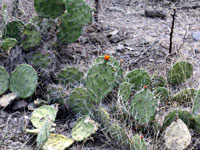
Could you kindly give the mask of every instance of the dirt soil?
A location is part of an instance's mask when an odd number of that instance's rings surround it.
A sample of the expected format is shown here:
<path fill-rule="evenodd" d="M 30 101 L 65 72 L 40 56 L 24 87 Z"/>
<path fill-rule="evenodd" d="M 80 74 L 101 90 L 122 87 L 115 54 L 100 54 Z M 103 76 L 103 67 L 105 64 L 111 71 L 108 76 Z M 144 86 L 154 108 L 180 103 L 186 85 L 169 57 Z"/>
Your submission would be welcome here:
<path fill-rule="evenodd" d="M 180 90 L 188 87 L 199 88 L 200 82 L 200 41 L 195 41 L 192 37 L 192 33 L 200 30 L 200 7 L 194 8 L 191 6 L 200 6 L 199 0 L 180 0 L 181 2 L 172 3 L 168 0 L 99 0 L 98 22 L 94 22 L 90 25 L 84 28 L 83 33 L 77 42 L 64 47 L 59 55 L 56 67 L 61 68 L 64 66 L 75 66 L 86 72 L 94 59 L 100 55 L 109 54 L 120 60 L 123 67 L 127 72 L 136 68 L 142 68 L 146 70 L 151 74 L 158 74 L 166 77 L 166 73 L 171 65 L 180 60 L 186 60 L 192 63 L 194 67 L 194 73 L 192 78 L 183 85 L 170 90 L 174 93 Z M 0 150 L 35 150 L 35 136 L 28 134 L 24 131 L 24 125 L 27 121 L 25 116 L 30 117 L 31 112 L 27 108 L 27 104 L 24 108 L 13 110 L 14 103 L 8 107 L 0 110 L 0 142 Z M 113 147 L 112 143 L 106 141 L 105 137 L 101 137 L 99 132 L 85 143 L 77 143 L 72 146 L 70 150 L 113 150 L 118 148 Z M 56 119 L 57 127 L 55 133 L 59 133 L 68 136 L 76 118 L 71 119 L 71 116 L 61 116 Z M 19 7 L 25 13 L 18 18 L 28 23 L 32 17 L 36 15 L 33 5 L 33 0 L 20 0 Z M 155 137 L 147 137 L 145 139 L 149 145 L 149 150 L 166 150 L 162 137 L 158 139 Z M 191 105 L 185 106 L 174 104 L 172 105 L 163 107 L 158 109 L 157 119 L 161 124 L 166 113 L 175 108 L 180 107 L 191 111 Z M 173 45 L 172 54 L 169 54 L 169 46 L 173 9 L 176 8 L 176 17 L 173 38 Z M 192 137 L 192 142 L 186 150 L 200 150 L 200 136 L 191 131 Z M 163 12 L 167 18 L 151 18 L 145 16 L 145 10 L 158 10 Z M 1 0 L 0 5 L 2 12 L 2 6 L 5 2 L 7 5 L 8 13 L 11 14 L 13 0 Z M 6 64 L 7 56 L 0 56 L 0 65 Z M 95 0 L 86 0 L 91 7 L 96 8 Z M 3 19 L 1 15 L 0 22 L 1 28 Z M 8 20 L 14 20 L 10 14 Z M 41 48 L 47 48 L 45 42 Z M 30 98 L 27 102 L 32 102 Z"/>

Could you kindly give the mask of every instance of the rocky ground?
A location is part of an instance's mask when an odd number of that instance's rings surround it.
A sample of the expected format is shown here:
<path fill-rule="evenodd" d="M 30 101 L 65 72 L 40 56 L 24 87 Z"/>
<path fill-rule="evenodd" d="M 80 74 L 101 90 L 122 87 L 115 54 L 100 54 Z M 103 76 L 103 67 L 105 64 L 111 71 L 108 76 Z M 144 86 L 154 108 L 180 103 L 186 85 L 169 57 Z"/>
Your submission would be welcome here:
<path fill-rule="evenodd" d="M 79 67 L 82 71 L 86 72 L 93 60 L 100 55 L 109 54 L 120 60 L 124 69 L 128 71 L 137 68 L 143 68 L 152 74 L 156 74 L 166 76 L 166 72 L 172 64 L 179 60 L 187 60 L 193 64 L 194 68 L 194 73 L 193 77 L 180 87 L 177 87 L 171 91 L 174 92 L 189 87 L 199 88 L 200 82 L 200 16 L 200 2 L 197 0 L 183 0 L 173 3 L 169 0 L 103 0 L 99 0 L 98 22 L 94 22 L 89 26 L 85 27 L 82 35 L 77 42 L 64 47 L 60 53 L 59 62 L 58 66 L 74 66 Z M 25 116 L 30 116 L 31 112 L 27 111 L 27 103 L 20 100 L 7 108 L 0 110 L 0 142 L 0 149 L 5 150 L 30 150 L 35 148 L 35 136 L 24 133 Z M 109 150 L 117 149 L 110 144 L 106 142 L 104 137 L 100 138 L 97 132 L 94 138 L 83 144 L 81 143 L 76 144 L 70 149 L 97 150 Z M 36 14 L 33 5 L 33 0 L 21 0 L 19 4 L 20 8 L 25 14 L 19 17 L 19 18 L 27 23 Z M 61 133 L 67 136 L 70 129 L 74 122 L 73 120 L 68 122 L 66 117 L 62 116 L 56 120 L 57 126 L 56 133 Z M 162 150 L 166 149 L 162 139 L 152 138 L 146 138 L 150 150 Z M 186 150 L 196 150 L 200 149 L 200 136 L 195 134 L 191 130 L 192 136 L 192 142 Z M 176 9 L 176 17 L 173 38 L 172 53 L 169 54 L 170 37 L 173 9 Z M 161 124 L 163 119 L 167 111 L 177 107 L 183 107 L 175 104 L 172 106 L 168 106 L 159 109 L 157 117 Z M 8 20 L 15 19 L 10 15 L 12 10 L 12 4 L 13 0 L 2 0 L 0 3 L 1 12 L 3 12 L 2 5 L 6 2 L 8 10 Z M 94 0 L 87 0 L 91 7 L 96 7 Z M 0 55 L 0 65 L 6 61 L 6 57 Z M 159 11 L 153 17 L 151 11 Z M 2 25 L 3 17 L 0 17 L 0 28 Z M 186 109 L 191 109 L 189 105 Z M 43 44 L 43 48 L 47 45 Z M 25 107 L 21 107 L 22 103 Z M 98 140 L 94 139 L 98 136 Z M 20 105 L 20 108 L 16 107 Z"/>

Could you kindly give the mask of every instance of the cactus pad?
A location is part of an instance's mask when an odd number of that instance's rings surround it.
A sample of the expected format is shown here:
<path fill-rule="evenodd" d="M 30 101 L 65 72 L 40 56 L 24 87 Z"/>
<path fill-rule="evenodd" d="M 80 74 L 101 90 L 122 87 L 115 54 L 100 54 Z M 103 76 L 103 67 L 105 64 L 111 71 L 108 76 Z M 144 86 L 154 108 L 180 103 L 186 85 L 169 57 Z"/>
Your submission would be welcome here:
<path fill-rule="evenodd" d="M 106 134 L 108 134 L 112 141 L 119 146 L 120 146 L 121 149 L 129 149 L 131 144 L 130 145 L 130 140 L 128 136 L 124 130 L 124 129 L 119 126 L 119 125 L 115 123 L 113 124 L 107 129 Z"/>
<path fill-rule="evenodd" d="M 180 103 L 184 103 L 193 101 L 194 98 L 196 94 L 196 90 L 192 88 L 190 89 L 185 89 L 181 91 L 172 98 L 172 100 Z"/>
<path fill-rule="evenodd" d="M 125 83 L 121 83 L 119 87 L 118 96 L 119 99 L 126 102 L 129 98 L 131 94 L 131 84 L 127 82 L 123 82 Z"/>
<path fill-rule="evenodd" d="M 178 85 L 185 82 L 187 78 L 188 80 L 193 74 L 193 67 L 191 63 L 185 61 L 181 61 L 177 63 L 173 66 L 172 67 L 169 71 L 168 74 L 168 82 L 172 85 Z"/>
<path fill-rule="evenodd" d="M 9 75 L 5 68 L 1 66 L 0 67 L 0 95 L 4 94 L 7 90 L 8 89 L 9 81 Z"/>
<path fill-rule="evenodd" d="M 94 115 L 92 116 L 96 122 L 97 121 L 102 127 L 106 128 L 109 127 L 111 123 L 110 122 L 110 117 L 108 113 L 104 108 L 100 107 L 96 109 L 95 108 L 92 114 Z"/>
<path fill-rule="evenodd" d="M 64 150 L 71 146 L 74 142 L 73 140 L 66 137 L 62 135 L 58 134 L 50 134 L 49 138 L 48 139 L 45 143 L 42 148 L 42 150 L 51 150 L 49 149 L 54 150 Z"/>
<path fill-rule="evenodd" d="M 154 119 L 156 112 L 157 101 L 154 99 L 154 95 L 149 91 L 145 89 L 146 90 L 142 90 L 135 94 L 131 103 L 130 113 L 135 119 L 138 123 L 138 124 L 143 125 L 150 123 Z"/>
<path fill-rule="evenodd" d="M 193 120 L 194 118 L 194 120 L 193 124 L 190 126 L 195 132 L 200 133 L 200 115 L 196 115 L 198 116 L 194 116 Z"/>
<path fill-rule="evenodd" d="M 8 38 L 4 40 L 3 41 L 1 44 L 1 48 L 5 51 L 9 52 L 17 43 L 17 40 L 13 38 Z"/>
<path fill-rule="evenodd" d="M 76 114 L 88 114 L 90 109 L 94 108 L 94 101 L 91 100 L 88 93 L 87 89 L 81 88 L 75 88 L 72 92 L 68 100 L 68 105 L 71 111 Z"/>
<path fill-rule="evenodd" d="M 80 142 L 78 141 L 83 141 L 87 139 L 90 136 L 95 133 L 98 129 L 98 124 L 94 121 L 88 116 L 81 118 L 76 122 L 76 123 L 72 130 L 72 137 L 74 140 Z"/>
<path fill-rule="evenodd" d="M 154 94 L 158 100 L 159 99 L 161 101 L 165 101 L 169 100 L 170 96 L 170 93 L 168 89 L 163 87 L 159 87 L 155 89 Z"/>
<path fill-rule="evenodd" d="M 85 1 L 81 0 L 75 0 L 71 1 L 71 0 L 69 1 L 65 1 L 65 5 L 67 10 L 67 13 L 61 16 L 61 24 L 59 27 L 59 31 L 57 35 L 58 37 L 58 42 L 62 44 L 67 44 L 73 42 L 75 42 L 80 36 L 82 31 L 82 27 L 85 25 L 86 25 L 92 21 L 92 12 L 90 8 L 86 3 Z"/>
<path fill-rule="evenodd" d="M 138 91 L 139 90 L 143 88 L 145 84 L 146 85 L 149 86 L 150 84 L 150 78 L 148 74 L 145 70 L 137 69 L 135 70 L 134 70 L 128 73 L 126 76 L 130 84 L 131 83 L 133 85 L 133 89 Z"/>
<path fill-rule="evenodd" d="M 98 103 L 106 96 L 110 93 L 115 86 L 120 82 L 122 75 L 122 70 L 119 63 L 112 57 L 109 57 L 111 58 L 107 61 L 103 59 L 105 58 L 101 56 L 102 57 L 97 58 L 97 59 L 94 64 L 89 70 L 87 76 L 86 82 L 86 86 L 88 90 L 90 97 Z"/>
<path fill-rule="evenodd" d="M 41 34 L 36 28 L 34 25 L 28 24 L 25 29 L 24 32 L 24 38 L 22 42 L 22 46 L 24 50 L 26 50 L 30 48 L 33 48 L 40 44 L 41 40 Z"/>
<path fill-rule="evenodd" d="M 24 28 L 25 27 L 23 23 L 20 21 L 11 21 L 13 22 L 9 22 L 5 27 L 3 31 L 3 35 L 2 37 L 3 39 L 10 38 L 14 38 L 18 41 L 21 41 L 23 36 Z"/>
<path fill-rule="evenodd" d="M 136 135 L 132 137 L 131 140 L 131 149 L 134 150 L 147 150 L 147 147 L 145 142 L 143 138 L 140 137 L 142 136 Z"/>
<path fill-rule="evenodd" d="M 22 64 L 18 66 L 17 66 L 15 70 L 12 72 L 9 87 L 10 91 L 17 94 L 20 98 L 25 98 L 29 97 L 34 93 L 37 86 L 37 83 L 38 77 L 36 72 L 30 65 L 26 64 Z"/>
<path fill-rule="evenodd" d="M 57 76 L 57 80 L 61 82 L 60 83 L 64 84 L 78 82 L 76 81 L 80 81 L 80 80 L 83 76 L 84 75 L 83 72 L 79 71 L 77 68 L 69 67 L 67 68 L 66 68 L 60 71 Z"/>
<path fill-rule="evenodd" d="M 64 6 L 63 0 L 34 0 L 34 6 L 36 11 L 38 15 L 38 16 L 46 18 L 50 18 L 54 19 L 58 17 L 59 16 L 64 13 L 65 9 L 65 4 Z"/>
<path fill-rule="evenodd" d="M 191 113 L 187 111 L 178 109 L 178 110 L 171 111 L 167 116 L 166 115 L 162 126 L 162 130 L 164 131 L 167 127 L 171 125 L 172 122 L 178 118 L 180 119 L 189 127 L 193 125 L 193 117 Z"/>
<path fill-rule="evenodd" d="M 199 89 L 196 93 L 194 100 L 193 107 L 193 114 L 195 115 L 200 114 L 200 91 Z"/>
<path fill-rule="evenodd" d="M 166 87 L 167 83 L 167 81 L 164 77 L 156 75 L 154 75 L 151 79 L 151 87 L 153 88 L 162 87 Z"/>
<path fill-rule="evenodd" d="M 57 110 L 51 106 L 47 105 L 44 105 L 34 110 L 31 117 L 31 121 L 34 127 L 37 128 L 41 128 L 44 123 L 46 118 L 49 118 L 53 123 L 56 117 L 57 111 Z"/>

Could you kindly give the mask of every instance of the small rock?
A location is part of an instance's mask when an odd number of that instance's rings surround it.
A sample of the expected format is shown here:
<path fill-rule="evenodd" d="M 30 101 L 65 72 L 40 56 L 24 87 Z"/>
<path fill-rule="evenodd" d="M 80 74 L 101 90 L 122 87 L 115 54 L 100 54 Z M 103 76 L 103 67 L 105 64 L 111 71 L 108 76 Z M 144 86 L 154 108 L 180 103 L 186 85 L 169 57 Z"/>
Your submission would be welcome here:
<path fill-rule="evenodd" d="M 110 42 L 115 43 L 119 43 L 117 42 L 121 41 L 121 38 L 117 35 L 112 35 L 110 38 Z"/>
<path fill-rule="evenodd" d="M 200 41 L 200 32 L 196 32 L 192 33 L 193 40 L 196 41 Z"/>
<path fill-rule="evenodd" d="M 125 47 L 124 46 L 123 44 L 118 44 L 117 49 L 118 53 L 119 52 L 123 51 Z"/>
<path fill-rule="evenodd" d="M 164 19 L 166 18 L 166 14 L 162 11 L 158 10 L 154 10 L 150 11 L 151 10 L 145 10 L 145 17 L 155 18 L 159 18 Z"/>
<path fill-rule="evenodd" d="M 180 119 L 176 120 L 166 129 L 164 137 L 165 141 L 165 144 L 168 149 L 173 150 L 182 150 L 186 148 L 187 148 L 187 147 L 191 142 L 191 135 L 185 123 Z"/>

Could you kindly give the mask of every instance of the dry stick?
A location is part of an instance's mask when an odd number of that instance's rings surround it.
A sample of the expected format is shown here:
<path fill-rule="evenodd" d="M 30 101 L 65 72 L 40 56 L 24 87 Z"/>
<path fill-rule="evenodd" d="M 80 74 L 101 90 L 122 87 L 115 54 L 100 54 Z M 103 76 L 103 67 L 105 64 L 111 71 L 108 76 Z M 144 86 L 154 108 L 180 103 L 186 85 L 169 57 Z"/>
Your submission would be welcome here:
<path fill-rule="evenodd" d="M 170 35 L 170 39 L 169 52 L 171 55 L 172 49 L 173 40 L 172 42 L 173 36 L 174 26 L 176 13 L 176 9 L 174 9 L 174 14 L 172 14 L 172 19 L 173 17 L 171 31 Z"/>
<path fill-rule="evenodd" d="M 95 22 L 99 23 L 98 22 L 98 18 L 99 4 L 99 0 L 95 0 L 95 9 L 96 9 L 94 13 L 94 18 Z"/>

